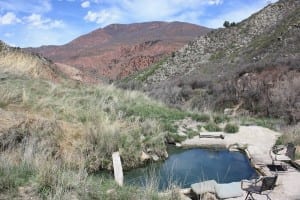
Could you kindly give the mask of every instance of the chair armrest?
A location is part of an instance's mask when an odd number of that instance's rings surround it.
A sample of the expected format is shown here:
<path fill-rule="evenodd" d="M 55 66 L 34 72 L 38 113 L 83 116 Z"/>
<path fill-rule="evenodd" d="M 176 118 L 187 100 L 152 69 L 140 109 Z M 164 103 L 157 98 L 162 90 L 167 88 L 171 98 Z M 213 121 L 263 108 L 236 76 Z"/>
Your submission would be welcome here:
<path fill-rule="evenodd" d="M 276 145 L 278 146 L 274 146 L 272 149 L 272 152 L 276 155 L 281 154 L 285 154 L 286 150 L 286 146 L 284 145 Z"/>
<path fill-rule="evenodd" d="M 251 180 L 242 180 L 241 183 L 241 188 L 244 189 L 245 189 L 251 185 L 255 184 L 255 179 Z"/>
<path fill-rule="evenodd" d="M 241 183 L 241 188 L 244 189 L 248 187 L 244 187 L 244 186 L 248 186 L 249 187 L 251 185 L 257 186 L 256 185 L 257 183 L 261 181 L 262 177 L 258 177 L 258 178 L 250 180 L 242 180 Z"/>

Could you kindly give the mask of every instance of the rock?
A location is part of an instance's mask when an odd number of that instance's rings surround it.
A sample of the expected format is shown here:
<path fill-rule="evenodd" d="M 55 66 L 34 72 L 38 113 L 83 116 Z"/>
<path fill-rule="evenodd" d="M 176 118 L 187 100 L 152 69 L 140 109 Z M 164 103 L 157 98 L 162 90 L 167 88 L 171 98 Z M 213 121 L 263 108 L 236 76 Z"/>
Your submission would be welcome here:
<path fill-rule="evenodd" d="M 230 108 L 225 108 L 224 111 L 224 115 L 232 115 L 234 111 L 234 109 Z"/>
<path fill-rule="evenodd" d="M 154 161 L 158 161 L 159 159 L 159 157 L 155 154 L 151 155 L 151 156 Z"/>
<path fill-rule="evenodd" d="M 182 147 L 182 144 L 180 143 L 175 143 L 175 146 L 178 147 Z"/>
<path fill-rule="evenodd" d="M 165 151 L 164 150 L 163 155 L 165 158 L 168 158 L 168 153 L 169 152 Z"/>
<path fill-rule="evenodd" d="M 176 134 L 183 137 L 185 137 L 187 136 L 186 133 L 180 131 Z"/>
<path fill-rule="evenodd" d="M 115 189 L 108 189 L 106 192 L 106 194 L 111 194 L 116 192 Z"/>
<path fill-rule="evenodd" d="M 148 149 L 147 147 L 146 152 L 149 153 L 153 152 L 153 149 L 149 148 Z"/>
<path fill-rule="evenodd" d="M 143 162 L 150 159 L 151 158 L 150 155 L 149 155 L 143 151 L 142 150 L 141 157 L 140 158 L 142 162 Z"/>
<path fill-rule="evenodd" d="M 176 142 L 174 138 L 173 137 L 167 136 L 166 138 L 166 142 L 169 144 L 174 144 L 174 146 Z"/>
<path fill-rule="evenodd" d="M 201 196 L 201 199 L 210 200 L 217 200 L 216 196 L 213 194 L 208 192 L 204 194 Z"/>

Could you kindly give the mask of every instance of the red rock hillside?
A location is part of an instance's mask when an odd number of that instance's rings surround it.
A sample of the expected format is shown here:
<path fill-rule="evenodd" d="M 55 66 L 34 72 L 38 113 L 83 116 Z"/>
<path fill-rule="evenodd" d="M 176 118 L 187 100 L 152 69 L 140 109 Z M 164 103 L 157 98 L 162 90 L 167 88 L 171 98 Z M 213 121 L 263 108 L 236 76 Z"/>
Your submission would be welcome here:
<path fill-rule="evenodd" d="M 211 29 L 192 24 L 180 22 L 148 22 L 146 23 L 140 23 L 124 25 L 125 24 L 113 24 L 106 27 L 98 29 L 85 35 L 81 36 L 65 45 L 59 46 L 44 46 L 37 48 L 28 48 L 27 50 L 37 53 L 39 53 L 55 62 L 70 65 L 75 67 L 81 71 L 86 75 L 94 79 L 115 80 L 125 77 L 132 73 L 145 68 L 181 47 L 196 37 L 207 33 Z"/>

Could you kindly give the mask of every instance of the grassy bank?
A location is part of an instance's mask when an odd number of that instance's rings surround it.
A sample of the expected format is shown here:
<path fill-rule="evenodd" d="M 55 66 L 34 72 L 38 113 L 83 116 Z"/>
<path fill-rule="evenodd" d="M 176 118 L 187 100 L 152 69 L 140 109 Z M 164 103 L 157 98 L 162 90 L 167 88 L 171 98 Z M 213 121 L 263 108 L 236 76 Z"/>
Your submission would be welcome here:
<path fill-rule="evenodd" d="M 3 199 L 108 199 L 112 200 L 127 199 L 137 200 L 144 199 L 154 200 L 163 199 L 174 199 L 178 198 L 178 191 L 170 189 L 167 195 L 162 196 L 162 195 L 158 193 L 158 187 L 153 181 L 153 185 L 151 182 L 144 188 L 140 188 L 132 186 L 126 186 L 120 187 L 110 178 L 106 175 L 89 174 L 84 169 L 78 170 L 72 170 L 58 165 L 54 165 L 46 162 L 37 168 L 35 168 L 30 164 L 23 162 L 18 165 L 14 165 L 5 161 L 5 165 L 2 161 L 0 168 L 0 198 Z"/>
<path fill-rule="evenodd" d="M 1 161 L 0 168 L 0 182 L 1 198 L 7 199 L 16 198 L 20 195 L 20 187 L 31 188 L 33 196 L 49 199 L 65 199 L 74 197 L 82 199 L 160 199 L 156 187 L 148 187 L 143 189 L 127 186 L 120 188 L 116 186 L 110 177 L 99 177 L 93 173 L 112 168 L 111 154 L 115 151 L 120 152 L 124 169 L 134 168 L 142 164 L 141 153 L 146 152 L 151 155 L 156 155 L 163 160 L 166 155 L 165 137 L 169 130 L 176 128 L 172 125 L 175 120 L 182 119 L 192 114 L 167 107 L 159 102 L 155 102 L 139 92 L 125 91 L 106 85 L 90 86 L 72 82 L 54 83 L 43 80 L 32 79 L 6 74 L 0 81 L 0 111 L 1 117 L 0 122 L 0 157 Z"/>

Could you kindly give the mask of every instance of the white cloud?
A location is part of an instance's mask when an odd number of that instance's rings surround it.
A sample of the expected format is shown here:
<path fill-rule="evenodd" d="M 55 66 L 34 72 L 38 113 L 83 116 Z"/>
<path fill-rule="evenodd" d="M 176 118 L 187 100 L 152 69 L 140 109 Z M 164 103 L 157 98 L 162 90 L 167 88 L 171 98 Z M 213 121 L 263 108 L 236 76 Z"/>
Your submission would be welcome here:
<path fill-rule="evenodd" d="M 48 12 L 52 10 L 52 7 L 51 0 L 25 0 L 27 1 L 21 0 L 7 0 L 3 1 L 0 1 L 0 9 L 5 10 L 17 12 L 32 13 L 43 13 Z"/>
<path fill-rule="evenodd" d="M 0 25 L 6 25 L 20 23 L 21 21 L 15 14 L 11 12 L 7 12 L 5 15 L 1 16 L 0 17 Z"/>
<path fill-rule="evenodd" d="M 29 16 L 25 17 L 24 18 L 25 21 L 29 26 L 38 28 L 42 29 L 46 29 L 59 28 L 63 27 L 64 25 L 63 21 L 59 20 L 53 20 L 49 18 L 43 18 L 40 14 L 36 14 L 34 13 Z"/>
<path fill-rule="evenodd" d="M 120 12 L 116 9 L 112 9 L 110 10 L 102 10 L 98 12 L 88 11 L 88 12 L 84 18 L 84 20 L 91 22 L 96 22 L 94 23 L 100 24 L 103 26 L 113 23 L 115 23 L 119 21 L 121 16 L 120 17 Z"/>
<path fill-rule="evenodd" d="M 100 0 L 88 0 L 94 3 L 99 4 L 99 10 L 94 9 L 89 11 L 84 18 L 85 20 L 90 22 L 94 22 L 101 25 L 109 24 L 111 22 L 123 23 L 127 23 L 149 21 L 184 21 L 192 23 L 199 23 L 199 18 L 203 13 L 206 7 L 217 6 L 223 4 L 223 0 L 165 0 L 161 1 L 145 0 Z"/>
<path fill-rule="evenodd" d="M 84 8 L 86 8 L 90 7 L 90 2 L 89 1 L 85 1 L 81 3 L 81 7 Z"/>

